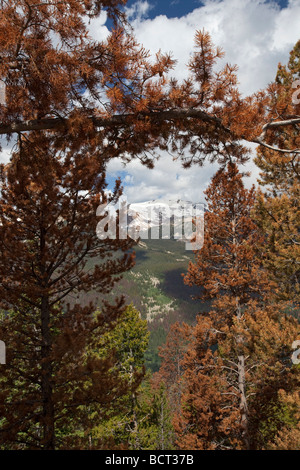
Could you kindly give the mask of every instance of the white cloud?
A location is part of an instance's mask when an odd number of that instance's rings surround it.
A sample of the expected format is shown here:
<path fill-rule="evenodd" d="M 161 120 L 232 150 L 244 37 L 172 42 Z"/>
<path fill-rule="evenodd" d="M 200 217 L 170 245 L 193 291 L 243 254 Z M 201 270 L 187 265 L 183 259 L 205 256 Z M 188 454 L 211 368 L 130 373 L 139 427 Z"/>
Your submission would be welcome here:
<path fill-rule="evenodd" d="M 171 74 L 181 81 L 188 73 L 186 65 L 193 51 L 195 31 L 204 28 L 210 33 L 215 44 L 222 47 L 226 54 L 223 62 L 239 65 L 238 76 L 241 91 L 245 96 L 263 88 L 274 79 L 279 61 L 286 64 L 291 49 L 299 38 L 300 0 L 290 0 L 287 8 L 281 10 L 276 2 L 266 2 L 259 0 L 203 0 L 204 6 L 195 9 L 186 16 L 179 18 L 171 18 L 161 15 L 153 19 L 146 18 L 150 2 L 139 1 L 131 9 L 131 23 L 138 41 L 154 55 L 160 49 L 164 52 L 172 52 L 173 57 L 179 61 Z M 171 162 L 167 155 L 162 154 L 161 160 L 156 164 L 155 170 L 144 169 L 138 161 L 127 165 L 127 172 L 132 176 L 131 183 L 126 189 L 128 199 L 134 202 L 161 197 L 180 198 L 194 201 L 203 200 L 203 191 L 218 166 L 208 164 L 201 168 L 195 166 L 189 170 L 182 169 L 179 162 Z M 243 169 L 251 171 L 251 177 L 244 181 L 248 188 L 256 181 L 259 171 L 251 160 Z M 255 146 L 250 146 L 254 153 Z"/>
<path fill-rule="evenodd" d="M 86 22 L 86 23 L 89 33 L 93 39 L 100 42 L 105 40 L 109 34 L 109 30 L 105 24 L 107 20 L 107 15 L 105 11 L 102 11 L 99 17 L 90 20 Z"/>
<path fill-rule="evenodd" d="M 139 160 L 135 160 L 129 163 L 125 168 L 129 175 L 125 177 L 124 183 L 124 191 L 129 202 L 133 203 L 162 198 L 166 200 L 174 200 L 178 199 L 196 202 L 203 202 L 204 198 L 203 191 L 206 187 L 212 172 L 214 173 L 218 168 L 217 164 L 201 167 L 197 166 L 187 169 L 183 169 L 180 161 L 173 161 L 171 156 L 167 152 L 162 153 L 153 170 L 146 169 Z M 117 177 L 124 169 L 120 160 L 112 160 L 108 166 L 108 171 L 111 177 Z"/>
<path fill-rule="evenodd" d="M 298 40 L 300 39 L 299 27 L 300 15 L 300 5 L 299 0 L 290 0 L 288 8 L 282 10 L 275 20 L 275 28 L 273 38 L 274 44 L 274 48 L 278 50 L 278 51 L 282 51 L 284 55 L 290 50 L 292 45 Z"/>
<path fill-rule="evenodd" d="M 193 50 L 195 31 L 204 28 L 210 33 L 215 44 L 222 47 L 226 54 L 225 61 L 239 66 L 240 90 L 245 94 L 250 94 L 263 87 L 274 78 L 279 61 L 287 61 L 289 52 L 299 37 L 300 4 L 298 0 L 291 0 L 288 8 L 281 10 L 275 2 L 263 2 L 259 0 L 204 0 L 204 6 L 195 9 L 187 15 L 181 18 L 171 18 L 161 15 L 153 19 L 145 19 L 138 15 L 132 22 L 137 39 L 153 54 L 159 49 L 165 52 L 173 52 L 173 57 L 179 60 L 173 74 L 179 79 L 186 77 L 187 73 L 186 65 Z"/>
<path fill-rule="evenodd" d="M 0 155 L 0 164 L 4 164 L 8 163 L 11 157 L 12 151 L 13 145 L 14 147 L 14 142 L 10 141 L 8 144 L 6 140 L 3 136 L 1 136 L 0 141 L 1 150 Z"/>
<path fill-rule="evenodd" d="M 139 0 L 130 7 L 126 7 L 125 10 L 127 16 L 130 21 L 133 19 L 140 21 L 144 18 L 146 18 L 148 13 L 153 7 L 148 1 Z"/>

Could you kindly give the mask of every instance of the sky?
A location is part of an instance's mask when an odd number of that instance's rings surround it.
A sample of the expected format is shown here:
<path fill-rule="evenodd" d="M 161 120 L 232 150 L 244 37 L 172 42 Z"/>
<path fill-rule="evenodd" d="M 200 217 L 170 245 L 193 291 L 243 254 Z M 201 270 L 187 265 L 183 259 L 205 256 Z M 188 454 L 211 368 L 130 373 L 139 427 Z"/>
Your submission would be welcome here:
<path fill-rule="evenodd" d="M 195 32 L 204 28 L 209 32 L 215 45 L 222 47 L 226 54 L 222 61 L 238 65 L 239 88 L 245 96 L 264 88 L 275 78 L 278 62 L 287 63 L 290 51 L 300 37 L 299 31 L 300 19 L 300 0 L 144 0 L 129 0 L 125 8 L 137 39 L 154 56 L 158 50 L 171 54 L 178 61 L 171 75 L 181 81 L 187 76 L 187 64 L 192 53 Z M 108 180 L 110 185 L 119 175 L 123 181 L 125 193 L 129 202 L 134 203 L 157 199 L 174 200 L 180 199 L 195 202 L 203 202 L 204 198 L 203 193 L 218 168 L 217 164 L 207 164 L 203 167 L 194 166 L 186 171 L 178 161 L 173 161 L 169 155 L 162 153 L 153 171 L 148 169 L 135 159 L 125 167 L 120 160 L 112 160 L 108 167 Z M 89 26 L 91 35 L 97 40 L 104 40 L 109 33 L 109 24 L 104 13 L 97 19 L 92 21 Z M 256 184 L 259 171 L 251 160 L 242 170 L 251 172 L 251 176 L 244 181 L 247 187 Z M 7 160 L 9 156 L 9 149 L 2 152 L 1 160 Z M 256 147 L 252 144 L 253 155 Z"/>
<path fill-rule="evenodd" d="M 160 15 L 165 15 L 169 18 L 182 17 L 186 15 L 195 9 L 204 6 L 208 2 L 197 0 L 175 0 L 171 1 L 161 0 L 150 0 L 151 9 L 148 12 L 148 17 L 152 19 Z M 281 8 L 285 8 L 288 4 L 288 0 L 277 0 L 276 2 Z M 130 9 L 139 3 L 135 0 L 129 0 L 127 3 L 127 8 Z M 244 0 L 240 0 L 241 4 Z"/>
<path fill-rule="evenodd" d="M 175 0 L 171 1 L 151 0 L 129 0 L 127 4 L 127 13 L 138 41 L 154 55 L 160 48 L 164 52 L 170 52 L 178 61 L 172 75 L 180 80 L 185 79 L 187 71 L 185 66 L 193 50 L 193 41 L 196 30 L 205 29 L 210 33 L 215 44 L 222 47 L 226 54 L 223 61 L 238 65 L 239 88 L 245 96 L 264 88 L 274 80 L 279 62 L 284 63 L 288 61 L 290 51 L 300 37 L 299 31 L 300 19 L 300 0 L 203 0 Z M 156 199 L 171 200 L 180 199 L 195 202 L 204 202 L 203 193 L 219 165 L 207 163 L 204 167 L 194 166 L 187 170 L 182 168 L 180 162 L 173 161 L 169 155 L 162 153 L 153 171 L 145 168 L 136 159 L 125 167 L 118 159 L 110 162 L 108 176 L 110 183 L 116 176 L 121 176 L 128 201 L 133 203 Z M 251 176 L 245 179 L 246 188 L 256 184 L 260 172 L 252 160 L 240 169 L 251 172 Z M 250 147 L 255 156 L 255 144 Z"/>

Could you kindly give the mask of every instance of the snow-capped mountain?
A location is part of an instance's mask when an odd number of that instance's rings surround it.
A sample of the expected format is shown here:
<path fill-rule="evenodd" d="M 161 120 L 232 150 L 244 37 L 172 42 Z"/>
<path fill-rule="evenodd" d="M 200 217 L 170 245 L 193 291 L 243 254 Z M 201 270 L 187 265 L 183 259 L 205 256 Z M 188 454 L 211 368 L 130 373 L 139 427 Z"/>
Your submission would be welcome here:
<path fill-rule="evenodd" d="M 97 234 L 99 238 L 115 237 L 116 233 L 116 220 L 118 211 L 119 225 L 119 234 L 120 238 L 127 238 L 127 236 L 135 240 L 142 239 L 174 239 L 187 242 L 188 246 L 187 250 L 196 249 L 200 249 L 198 241 L 203 239 L 204 227 L 204 217 L 205 207 L 204 203 L 192 203 L 191 201 L 175 200 L 164 200 L 160 199 L 138 203 L 128 203 L 126 196 L 121 196 L 117 203 L 104 204 L 99 206 L 97 210 L 97 216 L 104 216 L 105 218 L 97 224 Z M 197 245 L 190 243 L 196 237 Z M 108 231 L 105 227 L 107 223 L 109 227 Z"/>
<path fill-rule="evenodd" d="M 169 200 L 166 201 L 160 199 L 139 203 L 133 203 L 128 205 L 128 220 L 129 228 L 139 231 L 141 238 L 148 238 L 147 233 L 151 228 L 151 237 L 160 238 L 170 238 L 169 230 L 175 238 L 186 238 L 185 236 L 180 237 L 181 234 L 189 237 L 188 233 L 192 226 L 192 221 L 197 217 L 203 217 L 205 207 L 203 203 L 193 203 L 190 201 L 185 201 L 179 200 L 175 201 Z M 159 229 L 161 229 L 161 236 L 159 236 Z M 186 230 L 181 229 L 186 226 Z"/>

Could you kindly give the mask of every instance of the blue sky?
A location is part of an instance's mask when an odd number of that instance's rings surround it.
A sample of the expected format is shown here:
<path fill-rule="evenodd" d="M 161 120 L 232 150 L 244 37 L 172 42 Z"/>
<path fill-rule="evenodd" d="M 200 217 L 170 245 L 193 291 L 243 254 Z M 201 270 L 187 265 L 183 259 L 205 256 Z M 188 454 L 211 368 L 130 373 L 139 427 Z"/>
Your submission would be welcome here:
<path fill-rule="evenodd" d="M 170 18 L 175 17 L 180 17 L 184 16 L 196 8 L 202 5 L 202 2 L 197 0 L 175 0 L 171 1 L 161 0 L 151 0 L 150 2 L 151 6 L 151 10 L 149 12 L 149 17 L 153 18 L 160 15 L 165 15 Z M 131 0 L 127 2 L 127 7 L 129 8 L 136 3 L 136 0 Z"/>
<path fill-rule="evenodd" d="M 203 6 L 205 2 L 198 0 L 173 0 L 169 1 L 163 0 L 152 0 L 149 2 L 151 5 L 151 9 L 148 14 L 149 18 L 154 18 L 160 15 L 165 15 L 170 18 L 179 17 L 185 16 L 196 8 Z M 281 8 L 285 8 L 288 4 L 288 0 L 276 0 L 276 2 L 272 2 L 278 4 Z M 129 0 L 127 3 L 127 7 L 130 8 L 137 3 L 136 0 Z"/>

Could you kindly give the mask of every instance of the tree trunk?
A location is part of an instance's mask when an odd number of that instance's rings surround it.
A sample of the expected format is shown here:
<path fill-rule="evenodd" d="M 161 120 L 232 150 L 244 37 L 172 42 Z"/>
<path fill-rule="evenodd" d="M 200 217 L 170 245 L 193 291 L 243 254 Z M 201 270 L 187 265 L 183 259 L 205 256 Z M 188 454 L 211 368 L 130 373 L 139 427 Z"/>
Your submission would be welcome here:
<path fill-rule="evenodd" d="M 246 450 L 250 450 L 249 430 L 248 421 L 248 410 L 246 394 L 245 368 L 245 360 L 244 355 L 238 355 L 238 386 L 240 397 L 240 419 L 242 438 Z"/>
<path fill-rule="evenodd" d="M 239 354 L 237 367 L 238 371 L 238 382 L 239 398 L 240 420 L 242 439 L 246 450 L 250 450 L 249 429 L 249 422 L 247 401 L 246 392 L 245 362 L 245 358 L 244 354 Z M 240 301 L 238 297 L 236 299 L 237 317 L 240 321 L 242 316 Z M 239 335 L 237 338 L 237 342 L 238 348 L 243 345 L 244 340 L 242 336 Z"/>
<path fill-rule="evenodd" d="M 239 401 L 240 418 L 241 436 L 246 450 L 250 449 L 248 418 L 248 410 L 246 392 L 245 362 L 245 356 L 240 350 L 238 353 L 238 361 L 237 365 L 238 379 Z M 238 239 L 237 235 L 236 228 L 237 223 L 235 214 L 233 214 L 232 225 L 233 237 L 233 246 L 238 246 Z M 238 293 L 236 293 L 235 302 L 236 300 L 236 317 L 240 322 L 242 318 L 242 310 L 240 300 Z M 239 334 L 236 339 L 238 350 L 243 348 L 244 338 Z M 237 254 L 235 250 L 233 254 L 234 258 L 234 266 L 237 272 L 239 268 L 238 265 Z M 233 213 L 235 212 L 233 207 Z"/>

